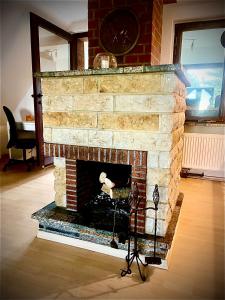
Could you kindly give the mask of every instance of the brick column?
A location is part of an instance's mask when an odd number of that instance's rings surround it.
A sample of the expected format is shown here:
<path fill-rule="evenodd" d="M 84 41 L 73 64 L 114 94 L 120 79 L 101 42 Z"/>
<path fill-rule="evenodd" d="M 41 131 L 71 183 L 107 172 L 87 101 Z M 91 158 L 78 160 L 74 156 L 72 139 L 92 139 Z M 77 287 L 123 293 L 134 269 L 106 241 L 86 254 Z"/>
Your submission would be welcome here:
<path fill-rule="evenodd" d="M 160 63 L 161 49 L 162 27 L 162 23 L 163 5 L 163 0 L 154 0 L 153 3 L 152 23 L 151 40 L 151 65 L 159 65 Z"/>
<path fill-rule="evenodd" d="M 122 7 L 126 7 L 135 13 L 140 25 L 140 35 L 136 45 L 130 52 L 122 56 L 117 56 L 118 65 L 121 66 L 142 65 L 159 64 L 160 60 L 161 36 L 162 26 L 162 22 L 163 0 L 144 0 L 140 1 L 120 0 L 88 0 L 88 29 L 89 51 L 89 65 L 91 68 L 93 64 L 93 60 L 97 53 L 105 51 L 100 47 L 99 38 L 99 32 L 102 20 L 108 13 L 114 9 Z"/>
<path fill-rule="evenodd" d="M 77 179 L 76 164 L 76 160 L 68 159 L 66 159 L 66 191 L 67 205 L 67 209 L 77 211 Z"/>

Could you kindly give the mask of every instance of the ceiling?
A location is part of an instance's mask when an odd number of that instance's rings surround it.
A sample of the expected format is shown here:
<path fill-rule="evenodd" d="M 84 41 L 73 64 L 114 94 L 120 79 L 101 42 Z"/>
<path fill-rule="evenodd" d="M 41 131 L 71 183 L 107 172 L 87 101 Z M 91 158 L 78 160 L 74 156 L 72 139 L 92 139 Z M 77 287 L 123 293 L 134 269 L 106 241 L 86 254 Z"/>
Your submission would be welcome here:
<path fill-rule="evenodd" d="M 40 16 L 69 32 L 83 32 L 88 30 L 88 0 L 66 0 L 62 1 L 58 0 L 54 0 L 40 1 L 31 0 L 27 1 L 22 2 L 28 2 L 30 8 L 32 12 Z"/>
<path fill-rule="evenodd" d="M 75 33 L 88 31 L 88 0 L 0 0 L 1 3 L 4 3 L 10 6 L 20 5 L 24 5 L 28 11 L 30 11 L 40 16 L 69 32 Z M 188 5 L 193 3 L 193 0 L 163 0 L 165 4 L 172 5 L 172 3 L 183 4 Z M 219 0 L 195 0 L 194 2 L 203 2 L 207 1 L 212 2 L 221 1 Z"/>

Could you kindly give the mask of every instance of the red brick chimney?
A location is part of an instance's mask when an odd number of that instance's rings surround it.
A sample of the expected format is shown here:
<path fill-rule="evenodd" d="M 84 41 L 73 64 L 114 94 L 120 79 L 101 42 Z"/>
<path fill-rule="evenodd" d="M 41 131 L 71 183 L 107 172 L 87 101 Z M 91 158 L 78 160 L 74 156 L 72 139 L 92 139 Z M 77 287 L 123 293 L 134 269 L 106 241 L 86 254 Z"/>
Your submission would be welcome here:
<path fill-rule="evenodd" d="M 97 53 L 105 51 L 100 47 L 99 35 L 100 27 L 103 20 L 106 15 L 113 10 L 121 7 L 126 8 L 133 12 L 136 16 L 140 27 L 140 34 L 135 46 L 131 51 L 121 56 L 117 56 L 118 66 L 151 65 L 156 65 L 160 64 L 161 43 L 162 25 L 163 0 L 88 0 L 88 28 L 89 50 L 89 64 L 91 68 L 93 64 L 93 60 Z"/>

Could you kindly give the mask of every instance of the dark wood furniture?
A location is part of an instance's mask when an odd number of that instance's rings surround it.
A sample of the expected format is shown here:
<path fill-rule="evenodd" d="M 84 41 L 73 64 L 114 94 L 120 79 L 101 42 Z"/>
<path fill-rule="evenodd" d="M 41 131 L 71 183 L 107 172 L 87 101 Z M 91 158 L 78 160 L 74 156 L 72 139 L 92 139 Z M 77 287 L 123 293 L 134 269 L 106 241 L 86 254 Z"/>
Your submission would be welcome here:
<path fill-rule="evenodd" d="M 6 115 L 8 121 L 9 127 L 9 140 L 7 145 L 7 149 L 10 149 L 14 147 L 14 148 L 22 150 L 23 158 L 23 160 L 18 160 L 10 157 L 8 161 L 3 168 L 3 171 L 5 171 L 11 166 L 16 163 L 20 163 L 22 162 L 26 164 L 27 166 L 27 170 L 30 171 L 32 166 L 34 165 L 34 157 L 27 159 L 26 154 L 26 150 L 31 150 L 35 148 L 37 143 L 36 142 L 33 131 L 30 131 L 18 130 L 16 124 L 14 117 L 11 111 L 8 107 L 4 106 L 3 105 L 3 109 Z"/>

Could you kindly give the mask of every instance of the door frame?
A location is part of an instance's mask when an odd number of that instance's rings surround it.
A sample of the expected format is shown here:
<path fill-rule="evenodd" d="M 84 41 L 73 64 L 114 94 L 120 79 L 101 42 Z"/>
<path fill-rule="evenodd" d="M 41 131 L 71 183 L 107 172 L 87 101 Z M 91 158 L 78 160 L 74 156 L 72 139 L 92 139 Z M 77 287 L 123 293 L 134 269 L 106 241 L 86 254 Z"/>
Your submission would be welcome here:
<path fill-rule="evenodd" d="M 37 144 L 37 161 L 38 165 L 44 168 L 44 167 L 53 163 L 53 157 L 44 157 L 44 149 L 43 128 L 42 105 L 41 77 L 35 77 L 34 74 L 41 71 L 40 66 L 39 27 L 47 30 L 55 34 L 68 41 L 69 46 L 70 50 L 70 70 L 77 70 L 77 39 L 88 36 L 88 32 L 76 33 L 70 33 L 66 31 L 52 23 L 31 12 L 30 13 L 30 25 L 31 47 L 32 68 L 33 90 L 34 108 L 35 124 L 35 128 Z"/>

